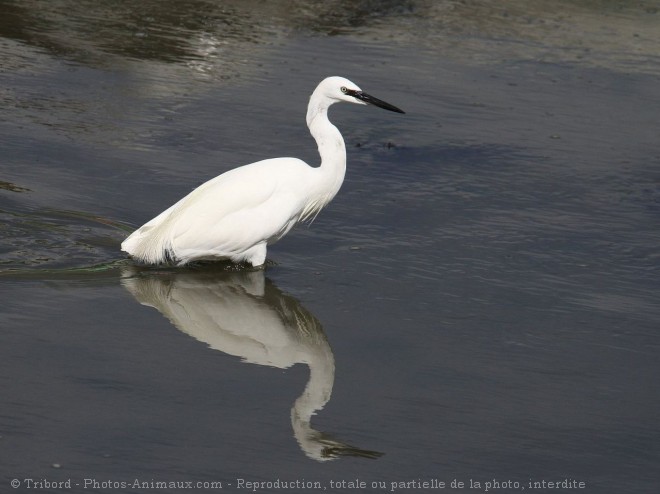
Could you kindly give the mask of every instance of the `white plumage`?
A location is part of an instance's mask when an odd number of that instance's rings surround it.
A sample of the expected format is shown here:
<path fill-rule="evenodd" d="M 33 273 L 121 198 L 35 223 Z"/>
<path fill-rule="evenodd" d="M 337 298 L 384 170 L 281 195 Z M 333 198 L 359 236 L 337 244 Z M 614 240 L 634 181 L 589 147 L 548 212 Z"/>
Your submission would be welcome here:
<path fill-rule="evenodd" d="M 311 167 L 297 158 L 277 158 L 260 161 L 228 171 L 204 183 L 175 204 L 142 226 L 124 240 L 120 248 L 138 261 L 149 264 L 172 263 L 183 265 L 196 260 L 214 260 L 227 259 L 237 263 L 247 262 L 254 266 L 261 266 L 265 262 L 267 245 L 278 241 L 297 223 L 312 218 L 333 199 L 343 182 L 346 166 L 346 153 L 344 141 L 338 129 L 327 119 L 328 106 L 341 101 L 362 104 L 368 103 L 393 111 L 404 113 L 397 108 L 362 92 L 358 86 L 345 78 L 329 76 L 320 83 L 310 98 L 307 114 L 307 124 L 317 143 L 321 159 L 320 167 Z"/>

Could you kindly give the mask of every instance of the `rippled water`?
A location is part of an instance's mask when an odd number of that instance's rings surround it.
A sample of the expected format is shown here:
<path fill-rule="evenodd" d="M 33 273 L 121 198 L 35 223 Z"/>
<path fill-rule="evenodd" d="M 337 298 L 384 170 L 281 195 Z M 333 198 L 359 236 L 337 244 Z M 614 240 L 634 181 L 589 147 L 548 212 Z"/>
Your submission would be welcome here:
<path fill-rule="evenodd" d="M 413 491 L 416 481 L 447 482 L 444 491 L 481 492 L 505 483 L 574 480 L 599 493 L 658 491 L 658 364 L 660 201 L 658 9 L 655 2 L 456 2 L 452 1 L 322 2 L 91 2 L 0 1 L 0 130 L 2 153 L 0 169 L 0 384 L 0 482 L 27 491 L 29 478 L 72 482 L 71 492 L 108 489 L 131 492 L 133 481 L 222 482 L 225 490 L 239 490 L 239 480 L 318 482 L 330 492 L 348 492 L 348 482 L 366 482 L 358 491 Z M 303 123 L 308 96 L 320 79 L 333 74 L 349 77 L 366 90 L 406 110 L 406 116 L 354 106 L 332 107 L 331 117 L 344 134 L 348 149 L 348 172 L 342 191 L 310 227 L 298 228 L 270 249 L 267 272 L 231 272 L 221 265 L 182 270 L 137 268 L 118 251 L 124 236 L 203 181 L 233 167 L 267 157 L 296 156 L 317 164 L 316 148 Z M 272 483 L 260 492 L 283 492 Z"/>

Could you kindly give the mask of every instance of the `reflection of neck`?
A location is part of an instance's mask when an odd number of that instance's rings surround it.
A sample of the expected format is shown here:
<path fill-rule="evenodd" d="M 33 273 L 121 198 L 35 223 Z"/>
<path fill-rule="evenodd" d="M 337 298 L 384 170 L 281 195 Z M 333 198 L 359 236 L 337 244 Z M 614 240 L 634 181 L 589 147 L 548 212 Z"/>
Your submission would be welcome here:
<path fill-rule="evenodd" d="M 319 446 L 315 436 L 320 433 L 311 428 L 311 418 L 318 410 L 322 409 L 330 399 L 334 382 L 335 367 L 334 358 L 329 346 L 321 347 L 309 362 L 310 378 L 302 394 L 295 402 L 291 412 L 291 417 L 294 434 L 301 447 L 307 455 L 316 459 L 321 459 L 317 453 Z"/>

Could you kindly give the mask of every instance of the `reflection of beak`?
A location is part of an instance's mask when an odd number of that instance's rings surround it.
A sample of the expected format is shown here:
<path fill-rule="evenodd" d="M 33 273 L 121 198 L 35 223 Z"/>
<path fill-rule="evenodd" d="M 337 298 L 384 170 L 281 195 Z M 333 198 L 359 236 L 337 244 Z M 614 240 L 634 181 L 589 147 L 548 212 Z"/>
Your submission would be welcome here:
<path fill-rule="evenodd" d="M 350 445 L 333 441 L 334 445 L 329 445 L 323 448 L 321 454 L 324 459 L 334 459 L 342 457 L 358 457 L 368 459 L 377 459 L 384 455 L 384 453 L 375 451 L 366 450 L 351 446 Z"/>
<path fill-rule="evenodd" d="M 347 93 L 359 100 L 372 105 L 391 111 L 404 114 L 405 112 L 398 108 L 388 103 L 374 97 L 361 91 L 351 91 Z"/>

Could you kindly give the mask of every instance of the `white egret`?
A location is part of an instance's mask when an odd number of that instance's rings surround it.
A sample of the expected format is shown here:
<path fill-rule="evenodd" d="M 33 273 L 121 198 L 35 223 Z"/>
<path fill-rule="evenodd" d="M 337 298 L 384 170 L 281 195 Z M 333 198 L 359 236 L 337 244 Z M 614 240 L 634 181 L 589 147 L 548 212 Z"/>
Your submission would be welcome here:
<path fill-rule="evenodd" d="M 139 228 L 124 240 L 120 248 L 138 261 L 149 264 L 171 263 L 183 265 L 193 261 L 227 259 L 237 263 L 246 262 L 257 268 L 265 263 L 267 246 L 282 238 L 297 223 L 312 219 L 334 198 L 344 180 L 346 165 L 346 151 L 344 141 L 338 129 L 328 120 L 327 111 L 331 105 L 338 102 L 370 104 L 395 112 L 405 112 L 365 93 L 354 83 L 342 77 L 328 77 L 319 84 L 311 96 L 308 106 L 306 120 L 310 132 L 316 141 L 321 158 L 321 165 L 313 168 L 297 158 L 276 158 L 255 162 L 226 172 L 204 183 L 172 206 Z"/>

